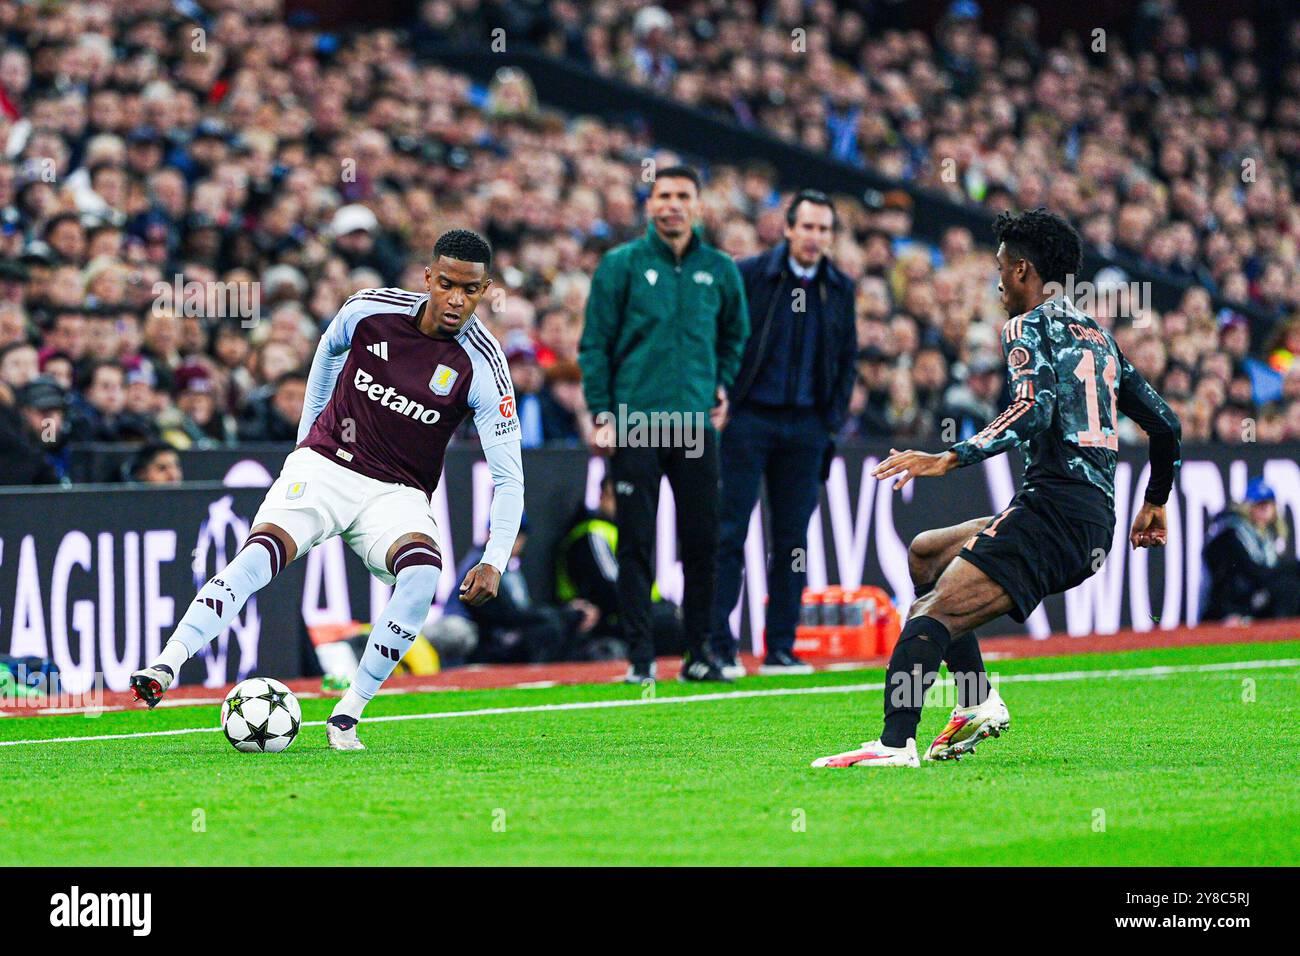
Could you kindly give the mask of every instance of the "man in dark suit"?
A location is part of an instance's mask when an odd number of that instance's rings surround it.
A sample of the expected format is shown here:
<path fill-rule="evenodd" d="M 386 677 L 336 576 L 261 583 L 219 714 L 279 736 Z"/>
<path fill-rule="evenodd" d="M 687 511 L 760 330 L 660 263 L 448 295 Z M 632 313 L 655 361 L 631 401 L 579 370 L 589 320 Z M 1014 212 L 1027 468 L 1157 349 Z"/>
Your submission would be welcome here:
<path fill-rule="evenodd" d="M 793 655 L 794 633 L 804 581 L 807 526 L 834 453 L 834 437 L 844 420 L 855 375 L 856 338 L 854 284 L 826 257 L 834 235 L 835 211 L 826 194 L 808 189 L 796 194 L 787 210 L 785 241 L 769 252 L 740 262 L 752 330 L 732 392 L 732 421 L 721 437 L 720 527 L 712 649 L 730 677 L 744 675 L 728 620 L 740 594 L 744 542 L 761 481 L 766 480 L 772 549 L 769 558 L 765 674 L 808 673 L 812 668 Z"/>

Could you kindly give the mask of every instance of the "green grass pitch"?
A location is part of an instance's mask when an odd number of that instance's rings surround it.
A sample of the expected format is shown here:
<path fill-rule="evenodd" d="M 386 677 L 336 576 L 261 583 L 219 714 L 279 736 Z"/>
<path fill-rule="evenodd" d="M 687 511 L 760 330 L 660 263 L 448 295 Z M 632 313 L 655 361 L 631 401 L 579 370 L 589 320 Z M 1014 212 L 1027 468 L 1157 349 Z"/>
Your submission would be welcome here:
<path fill-rule="evenodd" d="M 1271 865 L 1300 863 L 1300 752 L 1293 739 L 1300 708 L 1300 641 L 991 662 L 1012 713 L 1012 731 L 961 761 L 908 768 L 814 770 L 811 759 L 851 747 L 878 733 L 882 691 L 837 691 L 844 686 L 882 682 L 881 670 L 825 673 L 802 678 L 751 678 L 722 689 L 662 683 L 655 703 L 642 703 L 643 691 L 615 685 L 393 695 L 376 699 L 366 717 L 492 710 L 505 712 L 362 723 L 366 753 L 330 753 L 320 727 L 305 727 L 290 751 L 277 755 L 239 755 L 218 732 L 0 746 L 0 865 L 575 864 L 680 865 Z M 0 718 L 0 742 L 213 727 L 219 708 L 208 705 L 85 716 Z M 751 695 L 672 704 L 665 698 L 809 688 L 830 692 Z M 927 742 L 945 721 L 946 707 L 926 710 L 921 735 Z M 303 700 L 305 721 L 324 720 L 330 700 Z M 519 711 L 575 703 L 598 705 Z"/>

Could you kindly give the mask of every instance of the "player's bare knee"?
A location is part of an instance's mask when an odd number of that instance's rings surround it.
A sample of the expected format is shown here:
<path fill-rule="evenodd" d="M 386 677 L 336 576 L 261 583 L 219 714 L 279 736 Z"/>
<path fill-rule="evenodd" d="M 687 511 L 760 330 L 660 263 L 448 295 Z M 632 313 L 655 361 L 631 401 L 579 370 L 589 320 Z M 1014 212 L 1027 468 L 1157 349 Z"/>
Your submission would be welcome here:
<path fill-rule="evenodd" d="M 922 532 L 914 537 L 908 547 L 907 557 L 909 573 L 914 584 L 919 585 L 932 583 L 934 579 L 933 574 L 933 564 L 936 553 L 935 536 L 932 532 Z"/>

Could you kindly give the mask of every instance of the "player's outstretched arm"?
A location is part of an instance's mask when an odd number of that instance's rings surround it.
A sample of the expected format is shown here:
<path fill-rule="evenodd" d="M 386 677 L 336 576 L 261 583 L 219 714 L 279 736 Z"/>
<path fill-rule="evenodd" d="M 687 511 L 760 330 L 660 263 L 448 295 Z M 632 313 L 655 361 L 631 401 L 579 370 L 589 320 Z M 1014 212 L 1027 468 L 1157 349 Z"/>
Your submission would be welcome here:
<path fill-rule="evenodd" d="M 915 477 L 941 476 L 959 466 L 955 452 L 951 450 L 939 453 L 929 453 L 913 450 L 900 451 L 891 448 L 889 457 L 880 462 L 871 472 L 873 477 L 884 480 L 897 476 L 901 476 L 894 486 L 894 490 L 899 490 Z"/>

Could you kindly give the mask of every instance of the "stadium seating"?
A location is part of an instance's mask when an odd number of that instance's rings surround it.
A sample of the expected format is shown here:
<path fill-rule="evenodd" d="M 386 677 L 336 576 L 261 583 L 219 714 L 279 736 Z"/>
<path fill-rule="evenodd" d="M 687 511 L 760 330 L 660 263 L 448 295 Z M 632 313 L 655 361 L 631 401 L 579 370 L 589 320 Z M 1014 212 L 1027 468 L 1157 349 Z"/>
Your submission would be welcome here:
<path fill-rule="evenodd" d="M 448 38 L 489 41 L 505 8 L 534 15 L 507 26 L 542 56 L 563 57 L 595 87 L 624 80 L 715 117 L 720 132 L 738 126 L 771 134 L 906 188 L 841 198 L 836 260 L 858 284 L 861 375 L 845 437 L 938 438 L 946 420 L 978 424 L 1002 396 L 970 378 L 972 369 L 995 364 L 999 311 L 983 234 L 965 224 L 915 227 L 915 197 L 926 191 L 957 209 L 1045 204 L 1071 215 L 1095 249 L 1137 270 L 1089 274 L 1099 290 L 1121 290 L 1137 274 L 1167 278 L 1180 293 L 1162 309 L 1111 297 L 1119 342 L 1183 414 L 1188 441 L 1265 442 L 1300 439 L 1300 328 L 1288 169 L 1299 67 L 1293 57 L 1263 76 L 1249 67 L 1255 37 L 1237 22 L 1219 49 L 1193 50 L 1177 17 L 1134 23 L 1164 54 L 1130 56 L 1118 35 L 1103 59 L 1068 37 L 1056 48 L 1041 47 L 1032 18 L 1017 13 L 1004 35 L 991 35 L 974 4 L 956 4 L 932 35 L 889 28 L 831 4 L 735 4 L 715 13 L 715 32 L 644 3 L 456 6 L 452 32 L 446 3 L 425 4 L 415 28 L 323 31 L 306 19 L 282 20 L 277 4 L 231 5 L 195 20 L 165 4 L 130 4 L 131 15 L 109 16 L 114 4 L 70 3 L 39 17 L 31 6 L 5 7 L 3 28 L 13 42 L 1 57 L 0 280 L 8 293 L 0 310 L 0 416 L 21 433 L 21 409 L 48 401 L 25 387 L 38 372 L 69 396 L 60 441 L 45 443 L 31 468 L 5 465 L 0 481 L 66 478 L 68 442 L 162 439 L 184 448 L 292 438 L 300 405 L 300 377 L 321 328 L 348 293 L 370 285 L 418 287 L 433 238 L 451 224 L 481 229 L 495 243 L 500 290 L 487 319 L 508 353 L 521 390 L 546 406 L 546 442 L 577 445 L 586 424 L 574 358 L 589 277 L 601 252 L 639 232 L 642 161 L 672 157 L 633 116 L 614 121 L 549 108 L 524 70 L 505 67 L 483 82 L 430 60 Z M 780 241 L 782 199 L 794 184 L 771 164 L 742 158 L 707 162 L 703 228 L 738 258 Z M 1168 93 L 1155 106 L 1141 91 L 1158 82 Z M 1240 159 L 1257 159 L 1253 177 L 1243 182 Z"/>

